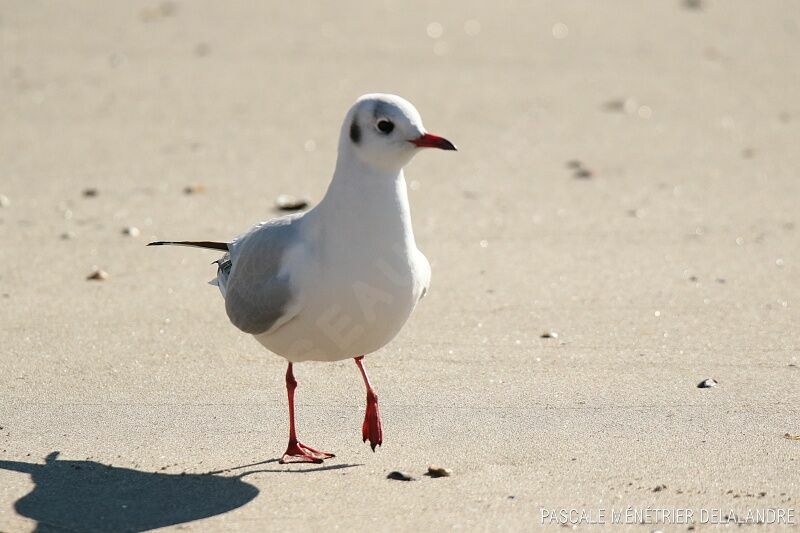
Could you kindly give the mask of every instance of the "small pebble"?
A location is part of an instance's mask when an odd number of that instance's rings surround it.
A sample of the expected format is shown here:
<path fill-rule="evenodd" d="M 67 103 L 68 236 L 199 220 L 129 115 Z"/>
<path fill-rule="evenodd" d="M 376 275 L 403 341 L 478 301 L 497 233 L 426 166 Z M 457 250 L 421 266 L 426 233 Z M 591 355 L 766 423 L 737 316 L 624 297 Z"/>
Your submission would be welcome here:
<path fill-rule="evenodd" d="M 620 100 L 610 100 L 603 104 L 603 108 L 607 111 L 612 112 L 624 112 L 625 108 L 625 100 L 618 99 Z"/>
<path fill-rule="evenodd" d="M 449 477 L 453 472 L 449 469 L 441 466 L 435 465 L 428 465 L 427 475 L 433 478 L 445 477 Z"/>
<path fill-rule="evenodd" d="M 710 388 L 715 387 L 718 383 L 715 379 L 711 378 L 707 378 L 699 383 L 696 388 Z"/>
<path fill-rule="evenodd" d="M 128 226 L 123 229 L 122 233 L 131 237 L 138 237 L 140 234 L 140 230 L 136 227 L 132 226 Z"/>
<path fill-rule="evenodd" d="M 200 184 L 191 185 L 184 187 L 183 192 L 187 195 L 197 194 L 205 192 L 206 188 Z"/>
<path fill-rule="evenodd" d="M 0 207 L 7 207 L 11 205 L 11 201 L 8 197 L 4 195 L 0 195 Z"/>
<path fill-rule="evenodd" d="M 109 278 L 109 274 L 101 269 L 94 270 L 90 275 L 88 275 L 86 279 L 89 280 L 103 281 Z"/>
<path fill-rule="evenodd" d="M 547 331 L 549 332 L 545 332 L 540 335 L 540 338 L 558 338 L 558 333 L 554 331 Z"/>
<path fill-rule="evenodd" d="M 308 206 L 309 202 L 307 200 L 289 195 L 281 194 L 276 199 L 276 205 L 280 210 L 289 211 L 293 211 L 302 209 Z"/>
<path fill-rule="evenodd" d="M 84 197 L 94 197 L 98 196 L 99 192 L 98 189 L 94 188 L 85 188 L 82 193 Z"/>
<path fill-rule="evenodd" d="M 636 99 L 629 96 L 628 98 L 611 100 L 603 104 L 603 110 L 610 112 L 620 112 L 630 115 L 647 110 L 642 110 L 641 107 L 648 107 L 646 106 L 640 106 Z"/>
<path fill-rule="evenodd" d="M 412 481 L 416 479 L 405 472 L 399 471 L 392 471 L 387 475 L 387 479 L 405 481 Z"/>
<path fill-rule="evenodd" d="M 575 170 L 574 175 L 575 178 L 580 178 L 584 179 L 589 178 L 593 176 L 593 172 L 583 166 L 583 164 L 580 160 L 574 159 L 568 161 L 566 165 L 569 168 Z"/>

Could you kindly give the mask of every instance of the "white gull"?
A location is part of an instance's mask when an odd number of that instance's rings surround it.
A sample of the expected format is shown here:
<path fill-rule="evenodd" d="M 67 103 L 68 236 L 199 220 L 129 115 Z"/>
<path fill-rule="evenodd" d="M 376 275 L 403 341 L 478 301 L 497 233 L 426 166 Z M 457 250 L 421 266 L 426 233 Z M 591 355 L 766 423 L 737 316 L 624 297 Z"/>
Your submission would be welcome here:
<path fill-rule="evenodd" d="M 396 95 L 371 94 L 360 97 L 347 113 L 341 129 L 336 167 L 326 195 L 312 210 L 263 222 L 228 243 L 205 241 L 158 241 L 150 245 L 172 244 L 224 250 L 215 280 L 224 298 L 228 317 L 237 328 L 254 336 L 265 348 L 289 360 L 286 375 L 290 428 L 289 444 L 280 462 L 319 462 L 333 456 L 297 441 L 294 417 L 294 391 L 297 385 L 293 372 L 293 363 L 304 361 L 333 361 L 354 358 L 367 387 L 367 406 L 362 431 L 364 441 L 369 440 L 373 450 L 382 443 L 382 428 L 377 397 L 364 369 L 363 356 L 377 351 L 395 337 L 428 289 L 431 273 L 429 263 L 415 244 L 403 168 L 422 147 L 456 150 L 450 141 L 426 132 L 419 114 L 412 104 Z"/>

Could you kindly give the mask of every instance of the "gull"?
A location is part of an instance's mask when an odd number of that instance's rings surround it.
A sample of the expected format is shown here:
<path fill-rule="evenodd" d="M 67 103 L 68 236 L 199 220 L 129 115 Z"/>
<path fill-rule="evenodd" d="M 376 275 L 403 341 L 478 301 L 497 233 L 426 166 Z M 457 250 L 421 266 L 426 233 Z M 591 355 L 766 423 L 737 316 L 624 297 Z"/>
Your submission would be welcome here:
<path fill-rule="evenodd" d="M 448 139 L 426 132 L 417 109 L 402 97 L 386 94 L 368 94 L 357 99 L 346 115 L 341 128 L 336 166 L 324 199 L 308 211 L 262 222 L 229 242 L 201 241 L 157 241 L 148 245 L 181 245 L 224 251 L 213 283 L 221 291 L 230 322 L 243 332 L 253 335 L 265 348 L 289 361 L 285 377 L 289 415 L 289 442 L 280 462 L 319 462 L 335 456 L 299 442 L 295 425 L 294 396 L 297 385 L 292 364 L 307 361 L 336 361 L 353 358 L 367 389 L 367 402 L 361 437 L 374 449 L 384 441 L 377 395 L 365 370 L 363 358 L 385 346 L 396 336 L 428 289 L 431 273 L 429 262 L 417 248 L 413 232 L 403 168 L 423 148 L 457 150 Z"/>

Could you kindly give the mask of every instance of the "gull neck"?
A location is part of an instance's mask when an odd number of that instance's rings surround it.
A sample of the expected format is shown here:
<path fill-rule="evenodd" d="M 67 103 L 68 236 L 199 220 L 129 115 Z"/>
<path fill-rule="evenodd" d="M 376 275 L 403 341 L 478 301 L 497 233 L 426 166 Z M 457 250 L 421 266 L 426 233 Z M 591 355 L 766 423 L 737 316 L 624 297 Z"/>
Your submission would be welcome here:
<path fill-rule="evenodd" d="M 340 151 L 333 177 L 326 194 L 318 206 L 325 231 L 346 233 L 348 237 L 362 240 L 365 245 L 369 243 L 376 244 L 383 242 L 387 245 L 394 246 L 399 243 L 407 245 L 414 243 L 406 185 L 403 170 L 386 171 L 369 166 L 358 158 L 351 150 L 345 149 Z"/>

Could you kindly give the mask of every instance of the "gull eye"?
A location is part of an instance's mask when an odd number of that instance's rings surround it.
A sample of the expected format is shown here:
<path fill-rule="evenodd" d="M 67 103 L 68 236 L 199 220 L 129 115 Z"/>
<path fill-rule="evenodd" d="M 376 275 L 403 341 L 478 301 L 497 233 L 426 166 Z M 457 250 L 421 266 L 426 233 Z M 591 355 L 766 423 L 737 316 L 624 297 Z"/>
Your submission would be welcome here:
<path fill-rule="evenodd" d="M 390 121 L 386 119 L 381 119 L 377 122 L 376 127 L 380 132 L 388 135 L 392 132 L 394 128 L 394 124 Z"/>

